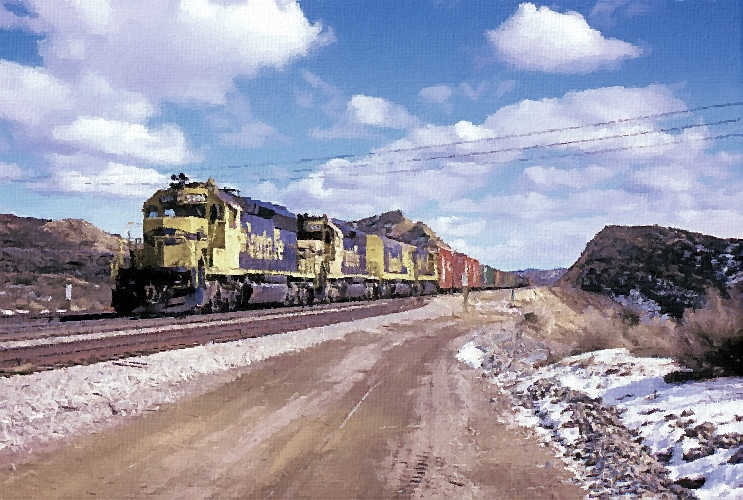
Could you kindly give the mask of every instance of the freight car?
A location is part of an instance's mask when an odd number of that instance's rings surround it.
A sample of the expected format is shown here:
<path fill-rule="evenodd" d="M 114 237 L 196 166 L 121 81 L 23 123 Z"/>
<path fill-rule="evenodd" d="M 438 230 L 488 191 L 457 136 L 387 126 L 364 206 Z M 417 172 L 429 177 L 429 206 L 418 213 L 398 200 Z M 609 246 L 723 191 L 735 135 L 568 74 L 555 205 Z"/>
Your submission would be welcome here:
<path fill-rule="evenodd" d="M 218 188 L 213 179 L 203 182 L 189 182 L 185 176 L 175 177 L 169 188 L 158 191 L 143 204 L 143 239 L 130 247 L 130 266 L 119 269 L 112 295 L 112 305 L 118 314 L 241 310 L 255 304 L 310 305 L 317 301 L 331 302 L 341 300 L 368 299 L 436 293 L 439 276 L 436 267 L 436 249 L 415 246 L 359 231 L 350 223 L 327 217 L 293 213 L 281 206 L 241 196 L 237 190 Z"/>
<path fill-rule="evenodd" d="M 449 249 L 441 248 L 438 251 L 438 266 L 439 270 L 438 285 L 440 291 L 460 291 L 466 286 L 472 289 L 476 289 L 481 287 L 481 267 L 477 260 L 466 255 Z"/>
<path fill-rule="evenodd" d="M 516 288 L 529 286 L 529 280 L 518 272 L 504 272 L 487 265 L 480 265 L 480 289 Z"/>

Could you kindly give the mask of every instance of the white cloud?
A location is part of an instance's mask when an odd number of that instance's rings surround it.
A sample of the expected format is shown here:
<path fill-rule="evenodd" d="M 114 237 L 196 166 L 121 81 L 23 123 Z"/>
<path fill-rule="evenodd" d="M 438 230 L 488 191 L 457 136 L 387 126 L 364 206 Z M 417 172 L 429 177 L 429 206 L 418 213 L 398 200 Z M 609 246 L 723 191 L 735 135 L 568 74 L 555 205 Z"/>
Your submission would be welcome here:
<path fill-rule="evenodd" d="M 447 242 L 452 241 L 456 238 L 470 237 L 478 235 L 487 230 L 488 225 L 486 221 L 482 219 L 469 220 L 460 216 L 440 216 L 430 221 L 429 226 L 441 237 Z"/>
<path fill-rule="evenodd" d="M 282 67 L 294 59 L 306 55 L 310 48 L 332 42 L 332 34 L 323 31 L 321 23 L 311 24 L 304 16 L 297 2 L 289 0 L 257 0 L 238 4 L 203 0 L 166 0 L 155 2 L 136 0 L 115 3 L 102 0 L 95 2 L 49 2 L 38 0 L 32 5 L 39 18 L 29 24 L 46 38 L 39 48 L 46 64 L 53 68 L 68 71 L 82 68 L 101 75 L 115 87 L 139 93 L 153 99 L 192 100 L 211 103 L 221 103 L 237 75 L 252 76 L 261 67 Z"/>
<path fill-rule="evenodd" d="M 453 93 L 452 89 L 447 85 L 436 85 L 434 86 L 426 87 L 420 90 L 418 94 L 421 99 L 425 101 L 437 104 L 442 104 L 446 103 Z"/>
<path fill-rule="evenodd" d="M 93 174 L 89 174 L 76 170 L 68 170 L 55 172 L 51 181 L 55 189 L 59 189 L 65 192 L 76 193 L 94 193 L 100 195 L 123 197 L 143 197 L 151 195 L 153 191 L 161 188 L 167 184 L 168 178 L 153 169 L 147 168 L 140 168 L 135 166 L 110 162 L 100 171 Z M 49 186 L 45 186 L 45 190 L 49 190 Z"/>
<path fill-rule="evenodd" d="M 11 163 L 0 162 L 0 182 L 4 182 L 9 181 L 16 180 L 21 178 L 22 172 L 20 168 L 17 164 Z"/>
<path fill-rule="evenodd" d="M 516 13 L 495 30 L 486 31 L 486 36 L 496 52 L 503 60 L 521 69 L 554 73 L 587 73 L 603 67 L 613 67 L 625 59 L 638 57 L 642 54 L 639 48 L 623 41 L 604 38 L 600 32 L 590 27 L 581 14 L 576 12 L 558 13 L 544 6 L 539 8 L 530 3 L 522 3 Z"/>
<path fill-rule="evenodd" d="M 460 88 L 465 95 L 473 101 L 478 101 L 484 92 L 489 86 L 488 82 L 483 81 L 478 84 L 477 87 L 473 87 L 470 83 L 464 82 L 460 84 Z"/>
<path fill-rule="evenodd" d="M 643 14 L 649 10 L 649 5 L 642 1 L 622 0 L 598 0 L 589 13 L 589 17 L 592 21 L 608 26 L 614 26 L 616 19 L 620 14 L 629 18 L 634 17 L 638 15 Z"/>
<path fill-rule="evenodd" d="M 141 94 L 121 89 L 115 89 L 103 76 L 92 73 L 85 73 L 75 87 L 77 104 L 75 109 L 79 115 L 89 114 L 115 120 L 125 120 L 135 122 L 141 122 L 154 115 L 157 110 L 150 100 Z"/>
<path fill-rule="evenodd" d="M 632 178 L 636 185 L 644 186 L 658 190 L 666 191 L 687 192 L 693 187 L 695 181 L 693 173 L 686 169 L 670 165 L 664 165 L 662 166 L 655 166 L 637 171 L 633 173 Z"/>
<path fill-rule="evenodd" d="M 151 130 L 144 126 L 139 124 L 89 117 L 80 117 L 71 124 L 57 127 L 53 130 L 52 135 L 55 140 L 73 144 L 85 150 L 132 158 L 149 163 L 181 164 L 187 161 L 191 155 L 187 148 L 185 138 L 179 128 L 171 124 L 165 125 L 156 130 Z"/>
<path fill-rule="evenodd" d="M 531 192 L 517 194 L 490 196 L 485 197 L 481 205 L 482 208 L 486 213 L 507 215 L 522 219 L 530 219 L 548 216 L 552 214 L 558 203 L 541 193 Z"/>
<path fill-rule="evenodd" d="M 501 97 L 506 94 L 512 90 L 516 87 L 516 80 L 506 80 L 499 83 L 496 92 L 496 97 Z"/>
<path fill-rule="evenodd" d="M 553 167 L 546 167 L 538 166 L 525 168 L 524 173 L 530 180 L 536 184 L 554 188 L 562 186 L 578 189 L 590 187 L 610 179 L 614 174 L 610 168 L 592 165 L 582 169 L 574 169 L 564 170 Z"/>
<path fill-rule="evenodd" d="M 245 1 L 203 0 L 130 0 L 124 3 L 105 0 L 58 2 L 46 0 L 28 0 L 23 6 L 31 15 L 17 16 L 4 7 L 0 9 L 0 17 L 6 26 L 13 26 L 39 36 L 39 54 L 43 60 L 44 67 L 31 67 L 0 60 L 0 94 L 12 97 L 0 100 L 0 119 L 12 122 L 16 144 L 32 144 L 39 158 L 54 158 L 59 151 L 70 157 L 91 156 L 89 164 L 181 164 L 197 160 L 188 149 L 184 133 L 177 125 L 167 123 L 150 128 L 148 121 L 159 113 L 161 105 L 165 100 L 188 106 L 224 105 L 237 77 L 254 77 L 261 68 L 280 68 L 308 54 L 312 49 L 333 42 L 333 35 L 319 23 L 309 23 L 295 0 L 255 0 Z M 278 134 L 267 125 L 244 119 L 221 131 L 223 144 L 253 147 Z M 50 160 L 51 179 L 61 179 L 72 172 L 69 167 L 60 171 L 63 177 L 54 177 L 59 165 Z"/>
<path fill-rule="evenodd" d="M 47 156 L 47 160 L 55 167 L 48 179 L 30 183 L 29 187 L 35 191 L 53 193 L 86 193 L 108 197 L 129 198 L 143 198 L 151 195 L 153 191 L 161 188 L 168 183 L 169 178 L 152 168 L 144 168 L 133 165 L 109 161 L 102 161 L 94 156 L 79 153 L 71 155 L 51 154 Z"/>
<path fill-rule="evenodd" d="M 331 127 L 324 129 L 312 129 L 308 135 L 317 139 L 330 139 L 368 137 L 380 133 L 379 129 L 411 130 L 420 125 L 418 118 L 412 115 L 402 106 L 380 97 L 375 97 L 358 94 L 351 97 L 345 104 L 345 109 L 340 110 L 338 106 L 339 102 L 337 91 L 331 87 L 327 88 L 321 80 L 314 78 L 307 82 L 314 82 L 313 87 L 320 88 L 327 94 L 331 96 L 330 100 L 325 106 L 325 111 L 335 122 Z"/>
<path fill-rule="evenodd" d="M 257 148 L 265 144 L 269 139 L 285 140 L 281 134 L 273 127 L 265 123 L 257 121 L 242 125 L 239 131 L 235 132 L 226 132 L 219 134 L 219 144 L 226 146 Z"/>
<path fill-rule="evenodd" d="M 33 68 L 0 59 L 0 92 L 4 97 L 0 101 L 0 117 L 30 127 L 36 127 L 42 125 L 49 119 L 61 112 L 67 112 L 73 108 L 72 93 L 69 85 L 43 68 Z"/>
<path fill-rule="evenodd" d="M 420 122 L 403 107 L 380 97 L 372 97 L 364 95 L 354 95 L 348 103 L 347 107 L 350 119 L 354 123 L 371 126 L 378 127 L 398 129 L 406 129 L 416 125 Z"/>
<path fill-rule="evenodd" d="M 739 228 L 743 227 L 743 211 L 739 205 L 726 209 L 690 209 L 681 211 L 678 215 L 678 225 L 688 230 L 721 237 L 731 237 L 731 230 L 734 228 Z M 732 236 L 739 237 L 743 237 L 743 235 L 738 229 Z"/>
<path fill-rule="evenodd" d="M 495 135 L 508 138 L 497 143 L 501 147 L 525 147 L 556 144 L 549 149 L 572 149 L 587 151 L 628 148 L 616 154 L 626 158 L 650 158 L 669 154 L 664 148 L 641 148 L 650 145 L 667 145 L 680 140 L 691 149 L 698 149 L 699 145 L 694 146 L 694 136 L 690 134 L 675 136 L 662 132 L 661 120 L 652 116 L 670 112 L 687 110 L 686 105 L 674 96 L 666 86 L 652 85 L 644 88 L 611 87 L 569 92 L 561 98 L 543 99 L 539 101 L 526 100 L 501 108 L 487 118 L 482 126 L 492 130 Z M 680 152 L 685 150 L 676 143 L 672 149 Z M 536 153 L 545 153 L 545 149 L 538 149 Z"/>

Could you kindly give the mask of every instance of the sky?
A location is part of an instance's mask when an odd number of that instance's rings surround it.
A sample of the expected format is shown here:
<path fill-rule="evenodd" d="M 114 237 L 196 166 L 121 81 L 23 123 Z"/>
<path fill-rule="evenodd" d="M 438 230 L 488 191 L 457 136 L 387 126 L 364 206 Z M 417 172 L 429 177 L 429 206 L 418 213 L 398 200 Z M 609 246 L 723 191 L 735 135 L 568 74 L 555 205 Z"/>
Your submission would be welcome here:
<path fill-rule="evenodd" d="M 733 0 L 602 0 L 535 3 L 500 0 L 429 0 L 354 2 L 339 0 L 4 0 L 0 5 L 0 212 L 48 219 L 83 218 L 112 233 L 140 235 L 143 200 L 169 183 L 170 174 L 183 172 L 194 180 L 215 179 L 218 185 L 238 188 L 242 195 L 287 206 L 289 210 L 353 220 L 396 209 L 427 224 L 456 249 L 500 269 L 570 267 L 595 234 L 608 224 L 670 226 L 723 237 L 743 237 L 743 3 Z"/>

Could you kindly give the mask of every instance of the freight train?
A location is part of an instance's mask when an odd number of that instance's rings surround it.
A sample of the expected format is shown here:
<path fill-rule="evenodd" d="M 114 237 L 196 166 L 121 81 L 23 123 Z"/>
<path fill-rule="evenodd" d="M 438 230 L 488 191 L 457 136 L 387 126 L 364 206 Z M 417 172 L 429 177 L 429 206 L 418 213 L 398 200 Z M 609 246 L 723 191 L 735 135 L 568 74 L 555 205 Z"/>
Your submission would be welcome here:
<path fill-rule="evenodd" d="M 143 204 L 143 238 L 129 243 L 129 265 L 118 270 L 112 295 L 112 305 L 116 312 L 123 315 L 192 312 L 222 312 L 246 309 L 254 305 L 311 305 L 316 302 L 329 302 L 423 295 L 460 290 L 466 286 L 474 289 L 519 286 L 524 284 L 516 273 L 503 273 L 463 254 L 433 245 L 416 246 L 375 234 L 366 234 L 351 223 L 323 215 L 295 214 L 281 206 L 241 196 L 238 190 L 217 187 L 213 179 L 203 182 L 191 182 L 183 175 L 173 178 L 169 188 L 158 191 Z"/>

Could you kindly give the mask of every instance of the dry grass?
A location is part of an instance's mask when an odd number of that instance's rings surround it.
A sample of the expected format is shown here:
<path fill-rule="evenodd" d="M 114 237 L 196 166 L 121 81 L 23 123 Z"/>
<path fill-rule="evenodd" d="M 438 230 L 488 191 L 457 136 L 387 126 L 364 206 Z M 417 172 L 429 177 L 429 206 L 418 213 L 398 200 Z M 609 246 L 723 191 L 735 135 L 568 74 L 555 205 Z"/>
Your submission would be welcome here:
<path fill-rule="evenodd" d="M 710 291 L 708 302 L 703 309 L 687 310 L 681 322 L 644 318 L 636 311 L 626 308 L 607 297 L 563 286 L 520 291 L 516 301 L 524 313 L 522 326 L 530 335 L 569 346 L 562 353 L 553 353 L 556 357 L 611 348 L 628 348 L 634 355 L 674 358 L 701 376 L 742 374 L 740 355 L 743 345 L 743 309 L 740 303 L 722 299 L 715 291 Z"/>
<path fill-rule="evenodd" d="M 640 355 L 653 356 L 668 356 L 672 351 L 671 334 L 675 326 L 671 321 L 641 320 L 639 315 L 624 308 L 607 297 L 571 288 L 552 287 L 535 289 L 530 294 L 525 293 L 519 303 L 525 314 L 537 318 L 524 322 L 524 326 L 532 335 L 570 345 L 569 355 L 596 350 L 622 347 L 627 348 Z"/>
<path fill-rule="evenodd" d="M 708 298 L 706 306 L 702 309 L 686 311 L 677 330 L 676 345 L 676 356 L 682 363 L 696 371 L 708 376 L 743 374 L 743 366 L 741 362 L 741 351 L 743 351 L 743 308 L 741 303 L 732 299 L 722 299 L 716 290 L 711 289 L 707 291 Z"/>
<path fill-rule="evenodd" d="M 0 309 L 7 310 L 27 310 L 33 312 L 38 312 L 44 310 L 55 311 L 59 309 L 68 309 L 71 305 L 73 310 L 98 311 L 105 311 L 110 309 L 111 293 L 111 284 L 102 279 L 99 283 L 90 282 L 71 276 L 64 276 L 53 274 L 43 274 L 37 276 L 29 283 L 21 277 L 15 277 L 4 284 L 0 283 Z M 65 297 L 65 285 L 68 283 L 72 284 L 72 304 L 69 304 Z"/>

